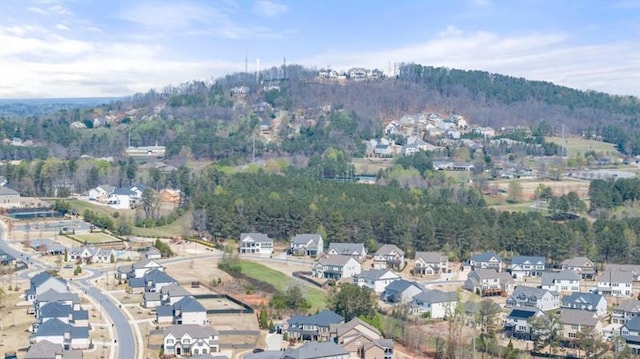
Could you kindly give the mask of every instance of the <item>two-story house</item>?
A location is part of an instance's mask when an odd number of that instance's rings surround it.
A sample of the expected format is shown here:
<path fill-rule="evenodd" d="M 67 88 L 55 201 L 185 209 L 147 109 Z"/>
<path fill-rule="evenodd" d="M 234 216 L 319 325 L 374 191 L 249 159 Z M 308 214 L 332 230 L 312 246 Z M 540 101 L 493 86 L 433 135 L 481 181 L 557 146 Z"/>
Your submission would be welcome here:
<path fill-rule="evenodd" d="M 509 274 L 502 272 L 498 272 L 494 269 L 476 269 L 468 274 L 468 277 L 464 284 L 464 288 L 482 296 L 509 295 L 513 292 L 515 282 L 514 281 Z"/>
<path fill-rule="evenodd" d="M 467 265 L 470 266 L 471 270 L 484 269 L 493 269 L 497 272 L 502 272 L 503 268 L 503 261 L 502 257 L 494 252 L 486 252 L 482 253 L 476 254 L 469 259 Z"/>
<path fill-rule="evenodd" d="M 581 275 L 570 269 L 566 269 L 559 272 L 543 272 L 541 279 L 541 288 L 553 291 L 562 292 L 580 292 L 580 287 Z"/>
<path fill-rule="evenodd" d="M 415 257 L 413 272 L 414 275 L 434 275 L 449 272 L 449 265 L 448 256 L 447 256 L 440 252 L 423 252 L 417 251 Z"/>
<path fill-rule="evenodd" d="M 355 259 L 360 262 L 364 261 L 366 259 L 367 253 L 366 249 L 363 243 L 330 243 L 327 252 L 328 255 L 338 255 L 351 256 Z"/>
<path fill-rule="evenodd" d="M 596 273 L 597 273 L 596 268 L 593 262 L 589 258 L 585 257 L 576 257 L 564 260 L 561 264 L 562 270 L 569 269 L 574 271 L 580 275 L 582 279 L 586 279 L 591 280 L 595 279 Z"/>
<path fill-rule="evenodd" d="M 595 312 L 571 309 L 562 309 L 560 313 L 559 321 L 561 325 L 561 330 L 564 341 L 572 342 L 576 340 L 579 332 L 590 332 L 594 331 L 600 334 L 602 333 L 603 326 Z"/>
<path fill-rule="evenodd" d="M 313 341 L 325 341 L 330 339 L 330 325 L 335 324 L 344 323 L 344 317 L 341 316 L 330 310 L 325 309 L 316 314 L 307 316 L 292 316 L 287 322 L 287 326 L 286 331 L 290 338 Z"/>
<path fill-rule="evenodd" d="M 10 254 L 0 249 L 0 264 L 5 266 L 8 265 L 13 264 L 16 262 L 16 258 Z"/>
<path fill-rule="evenodd" d="M 520 308 L 513 308 L 507 316 L 505 324 L 505 333 L 507 337 L 513 336 L 518 339 L 527 340 L 531 340 L 533 335 L 532 330 L 531 321 L 533 318 L 545 316 L 544 312 L 536 308 L 526 307 Z"/>
<path fill-rule="evenodd" d="M 25 292 L 25 299 L 29 302 L 34 302 L 39 295 L 49 290 L 53 290 L 59 292 L 64 292 L 68 291 L 68 287 L 66 281 L 59 277 L 55 277 L 48 272 L 40 272 L 29 279 L 30 287 Z"/>
<path fill-rule="evenodd" d="M 260 233 L 241 233 L 240 237 L 240 241 L 239 254 L 257 254 L 266 256 L 270 256 L 273 252 L 273 239 L 269 238 L 266 234 Z"/>
<path fill-rule="evenodd" d="M 396 280 L 401 278 L 399 275 L 387 269 L 370 269 L 354 276 L 354 283 L 361 287 L 367 287 L 373 290 L 377 294 L 382 293 L 389 284 Z"/>
<path fill-rule="evenodd" d="M 514 278 L 519 279 L 526 277 L 533 277 L 542 275 L 545 269 L 545 258 L 538 256 L 516 256 L 511 259 L 511 273 Z"/>
<path fill-rule="evenodd" d="M 632 351 L 632 353 L 636 355 L 640 355 L 640 316 L 636 316 L 622 326 L 620 332 L 621 336 Z"/>
<path fill-rule="evenodd" d="M 173 305 L 174 319 L 175 324 L 194 324 L 203 325 L 207 324 L 206 310 L 202 304 L 192 296 L 187 296 L 177 302 Z"/>
<path fill-rule="evenodd" d="M 631 297 L 632 293 L 632 286 L 633 276 L 631 272 L 617 271 L 607 271 L 598 277 L 597 287 L 598 291 L 604 295 L 609 295 L 615 297 Z"/>
<path fill-rule="evenodd" d="M 39 325 L 32 339 L 37 343 L 44 340 L 60 345 L 66 350 L 73 349 L 88 349 L 90 344 L 88 327 L 76 327 L 63 322 L 58 319 L 51 319 L 44 322 Z"/>
<path fill-rule="evenodd" d="M 640 300 L 635 299 L 623 300 L 618 306 L 612 308 L 611 321 L 612 324 L 624 324 L 630 320 L 636 317 L 640 316 Z"/>
<path fill-rule="evenodd" d="M 162 287 L 175 283 L 178 281 L 163 271 L 158 269 L 154 269 L 145 274 L 142 278 L 131 278 L 128 283 L 128 288 L 130 293 L 158 292 L 159 292 Z"/>
<path fill-rule="evenodd" d="M 335 342 L 348 352 L 351 358 L 370 358 L 393 359 L 393 349 L 394 347 L 393 340 L 385 339 L 379 331 L 374 327 L 358 318 L 354 318 L 347 323 L 335 324 L 330 326 L 331 335 Z"/>
<path fill-rule="evenodd" d="M 164 267 L 153 259 L 145 257 L 136 262 L 131 265 L 123 265 L 118 267 L 116 276 L 118 279 L 125 280 L 133 278 L 142 278 L 146 273 L 156 269 L 164 272 Z"/>
<path fill-rule="evenodd" d="M 561 301 L 561 307 L 563 308 L 581 310 L 595 312 L 597 316 L 602 317 L 607 314 L 607 302 L 603 295 L 592 293 L 575 293 L 564 296 Z"/>
<path fill-rule="evenodd" d="M 191 356 L 219 352 L 219 332 L 211 327 L 195 324 L 184 324 L 180 325 L 174 325 L 167 328 L 163 331 L 163 352 L 168 355 L 185 356 Z"/>
<path fill-rule="evenodd" d="M 458 302 L 457 293 L 453 292 L 445 292 L 435 289 L 428 289 L 423 292 L 417 294 L 413 296 L 412 301 L 409 306 L 409 310 L 412 314 L 419 315 L 427 315 L 431 318 L 436 319 L 441 319 L 454 314 Z"/>
<path fill-rule="evenodd" d="M 332 341 L 318 342 L 313 341 L 304 344 L 296 348 L 289 348 L 282 353 L 281 359 L 349 359 L 349 353 L 339 345 Z M 269 358 L 275 358 L 270 356 Z"/>
<path fill-rule="evenodd" d="M 376 252 L 373 257 L 373 268 L 378 269 L 390 268 L 391 269 L 400 269 L 404 267 L 405 263 L 405 253 L 399 248 L 395 245 L 391 244 L 385 244 L 379 248 Z"/>
<path fill-rule="evenodd" d="M 511 295 L 506 299 L 506 306 L 514 308 L 521 307 L 536 308 L 544 312 L 557 309 L 560 307 L 559 298 L 559 294 L 556 292 L 543 289 L 523 286 L 517 286 Z"/>
<path fill-rule="evenodd" d="M 318 278 L 330 279 L 337 280 L 354 277 L 356 275 L 361 273 L 361 263 L 349 255 L 329 255 L 322 258 L 313 266 L 313 275 Z"/>
<path fill-rule="evenodd" d="M 324 249 L 324 244 L 322 236 L 319 234 L 297 234 L 291 241 L 291 245 L 290 250 L 292 254 L 296 255 L 317 256 L 323 253 Z"/>
<path fill-rule="evenodd" d="M 384 302 L 391 303 L 407 304 L 412 301 L 412 298 L 416 295 L 420 293 L 424 290 L 419 284 L 415 282 L 402 279 L 398 279 L 389 284 L 382 293 L 381 298 Z"/>

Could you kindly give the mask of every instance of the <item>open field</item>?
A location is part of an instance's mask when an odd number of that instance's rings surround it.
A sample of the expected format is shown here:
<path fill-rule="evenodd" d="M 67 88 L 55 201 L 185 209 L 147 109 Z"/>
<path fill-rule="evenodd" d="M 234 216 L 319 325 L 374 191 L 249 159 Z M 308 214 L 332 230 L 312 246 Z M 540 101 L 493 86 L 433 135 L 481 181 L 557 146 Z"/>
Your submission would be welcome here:
<path fill-rule="evenodd" d="M 27 314 L 27 306 L 16 306 L 21 300 L 20 296 L 24 293 L 25 285 L 21 285 L 19 291 L 9 290 L 9 284 L 3 283 L 2 288 L 5 294 L 0 302 L 0 309 L 3 313 L 0 322 L 2 330 L 0 338 L 0 351 L 5 352 L 18 351 L 29 346 L 29 338 L 30 333 L 27 331 L 31 324 L 35 322 L 34 316 Z"/>
<path fill-rule="evenodd" d="M 240 261 L 242 273 L 252 278 L 272 285 L 279 291 L 285 291 L 293 279 L 281 272 L 267 267 L 258 263 L 246 261 Z M 311 305 L 310 313 L 326 308 L 327 294 L 319 289 L 304 285 L 305 297 Z"/>
<path fill-rule="evenodd" d="M 92 233 L 80 234 L 70 235 L 75 239 L 81 242 L 85 242 L 88 244 L 94 244 L 105 243 L 109 242 L 120 241 L 120 239 L 114 237 L 102 232 L 96 232 Z"/>
<path fill-rule="evenodd" d="M 554 195 L 558 196 L 572 191 L 576 192 L 581 199 L 584 199 L 588 197 L 589 181 L 569 179 L 562 179 L 561 181 L 539 180 L 531 179 L 533 180 L 524 180 L 515 179 L 511 180 L 498 180 L 490 182 L 488 186 L 496 186 L 505 193 L 508 191 L 509 184 L 514 181 L 520 182 L 523 192 L 523 196 L 525 200 L 531 200 L 537 187 L 541 184 L 552 188 Z"/>
<path fill-rule="evenodd" d="M 115 209 L 109 206 L 95 203 L 84 200 L 78 200 L 70 199 L 68 201 L 71 208 L 76 209 L 79 215 L 82 215 L 86 209 L 93 211 L 97 213 L 104 214 L 112 216 L 115 211 L 121 215 L 131 215 L 135 212 L 130 209 Z"/>
<path fill-rule="evenodd" d="M 185 232 L 185 228 L 190 230 L 191 228 L 192 211 L 187 211 L 177 220 L 169 224 L 163 226 L 148 228 L 133 227 L 133 236 L 157 237 L 164 238 L 178 237 L 182 237 Z"/>
<path fill-rule="evenodd" d="M 365 158 L 352 158 L 351 162 L 354 166 L 356 175 L 365 174 L 377 174 L 379 170 L 384 170 L 389 167 L 393 164 L 393 159 L 385 159 L 375 158 L 371 159 Z"/>
<path fill-rule="evenodd" d="M 564 145 L 566 148 L 568 156 L 572 157 L 579 153 L 583 154 L 588 151 L 601 152 L 605 154 L 618 154 L 617 150 L 613 144 L 600 141 L 591 140 L 578 137 L 566 137 Z M 555 143 L 562 144 L 562 137 L 545 137 L 546 141 Z"/>

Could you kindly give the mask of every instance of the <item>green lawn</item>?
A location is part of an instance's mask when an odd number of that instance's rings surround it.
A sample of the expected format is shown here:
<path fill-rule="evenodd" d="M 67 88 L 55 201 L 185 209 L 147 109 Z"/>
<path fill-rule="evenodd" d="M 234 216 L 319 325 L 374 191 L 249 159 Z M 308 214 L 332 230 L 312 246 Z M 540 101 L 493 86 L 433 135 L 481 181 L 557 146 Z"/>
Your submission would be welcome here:
<path fill-rule="evenodd" d="M 288 287 L 292 280 L 292 279 L 283 273 L 255 262 L 241 260 L 240 263 L 242 273 L 252 278 L 273 285 L 278 291 L 285 291 Z M 307 301 L 311 304 L 310 312 L 314 313 L 318 310 L 325 309 L 327 304 L 327 294 L 323 291 L 305 284 L 304 287 Z"/>
<path fill-rule="evenodd" d="M 161 238 L 182 237 L 184 234 L 186 228 L 191 230 L 191 225 L 192 211 L 186 211 L 180 218 L 173 222 L 169 224 L 162 226 L 149 228 L 133 227 L 133 235 L 136 236 L 157 237 Z"/>
<path fill-rule="evenodd" d="M 590 140 L 578 137 L 566 137 L 565 140 L 565 144 L 567 151 L 567 155 L 571 157 L 579 153 L 585 154 L 584 153 L 592 150 L 596 152 L 601 152 L 607 154 L 618 154 L 617 150 L 613 144 L 600 141 Z M 547 137 L 544 139 L 548 142 L 553 142 L 558 144 L 562 144 L 562 137 Z"/>
<path fill-rule="evenodd" d="M 81 242 L 86 242 L 90 244 L 109 242 L 118 241 L 120 240 L 107 234 L 100 232 L 94 232 L 96 233 L 79 234 L 69 235 L 73 238 Z"/>

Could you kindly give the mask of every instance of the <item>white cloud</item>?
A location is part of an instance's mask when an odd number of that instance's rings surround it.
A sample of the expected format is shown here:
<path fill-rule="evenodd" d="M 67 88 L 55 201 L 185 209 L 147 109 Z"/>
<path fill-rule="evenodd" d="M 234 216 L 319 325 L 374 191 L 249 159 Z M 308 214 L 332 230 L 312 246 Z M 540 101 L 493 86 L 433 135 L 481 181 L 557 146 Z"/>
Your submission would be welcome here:
<path fill-rule="evenodd" d="M 134 3 L 135 5 L 119 13 L 118 17 L 122 19 L 142 26 L 151 28 L 176 30 L 189 28 L 194 25 L 208 23 L 214 20 L 220 20 L 225 17 L 212 7 L 200 4 L 160 2 L 158 3 Z"/>
<path fill-rule="evenodd" d="M 70 29 L 69 27 L 63 24 L 57 24 L 56 27 L 57 29 L 65 31 L 69 31 Z"/>
<path fill-rule="evenodd" d="M 267 0 L 258 0 L 254 2 L 253 11 L 257 14 L 268 17 L 275 17 L 285 13 L 289 10 L 287 5 Z"/>

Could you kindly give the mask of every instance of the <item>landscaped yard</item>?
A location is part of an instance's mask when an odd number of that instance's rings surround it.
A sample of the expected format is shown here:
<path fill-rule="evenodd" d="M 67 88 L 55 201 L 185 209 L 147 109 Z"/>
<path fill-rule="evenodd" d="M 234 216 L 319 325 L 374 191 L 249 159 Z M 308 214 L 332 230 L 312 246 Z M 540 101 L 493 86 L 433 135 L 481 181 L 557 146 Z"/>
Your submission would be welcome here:
<path fill-rule="evenodd" d="M 240 263 L 242 273 L 252 278 L 273 285 L 278 291 L 286 291 L 286 290 L 293 279 L 283 273 L 254 262 L 241 260 Z M 321 290 L 304 284 L 305 293 L 305 297 L 311 306 L 310 311 L 312 313 L 326 308 L 327 294 Z"/>

